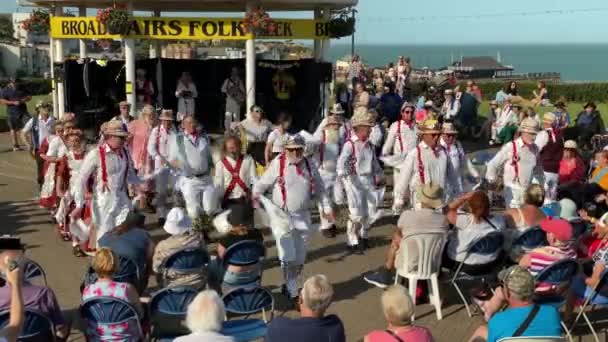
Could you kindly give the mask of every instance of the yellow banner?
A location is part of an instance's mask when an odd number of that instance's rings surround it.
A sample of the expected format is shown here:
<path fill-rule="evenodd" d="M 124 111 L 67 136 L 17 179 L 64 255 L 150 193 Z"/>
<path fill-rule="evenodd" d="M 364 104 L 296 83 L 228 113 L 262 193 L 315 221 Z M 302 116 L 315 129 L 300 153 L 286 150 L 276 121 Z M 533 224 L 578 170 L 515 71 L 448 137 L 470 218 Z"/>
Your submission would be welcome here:
<path fill-rule="evenodd" d="M 218 39 L 235 40 L 243 40 L 252 38 L 251 33 L 245 33 L 243 19 L 239 18 L 181 18 L 159 17 L 133 17 L 127 34 L 121 37 L 140 39 L 202 40 Z M 121 35 L 113 35 L 109 33 L 106 25 L 97 21 L 95 17 L 56 17 L 52 16 L 50 24 L 51 28 L 51 37 L 62 39 L 85 38 L 90 39 L 109 38 L 120 39 Z M 319 20 L 295 19 L 273 19 L 276 27 L 275 33 L 255 38 L 264 39 L 318 39 L 329 38 L 328 31 L 328 22 Z"/>

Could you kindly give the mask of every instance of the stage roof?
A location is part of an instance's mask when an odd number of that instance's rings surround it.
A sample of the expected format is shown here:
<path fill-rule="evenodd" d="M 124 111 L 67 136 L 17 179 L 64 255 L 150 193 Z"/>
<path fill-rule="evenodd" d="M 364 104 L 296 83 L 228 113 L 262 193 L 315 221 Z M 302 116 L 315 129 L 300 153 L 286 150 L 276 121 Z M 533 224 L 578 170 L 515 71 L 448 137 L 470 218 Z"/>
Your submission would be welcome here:
<path fill-rule="evenodd" d="M 133 6 L 136 11 L 158 10 L 172 12 L 178 11 L 199 12 L 244 12 L 246 0 L 132 0 Z M 307 11 L 326 8 L 335 9 L 342 9 L 348 7 L 357 5 L 358 0 L 260 0 L 259 3 L 266 11 Z M 24 3 L 32 4 L 36 6 L 47 7 L 54 5 L 66 7 L 76 7 L 85 6 L 89 8 L 103 8 L 112 6 L 114 2 L 119 3 L 124 3 L 127 1 L 99 0 L 25 0 Z"/>

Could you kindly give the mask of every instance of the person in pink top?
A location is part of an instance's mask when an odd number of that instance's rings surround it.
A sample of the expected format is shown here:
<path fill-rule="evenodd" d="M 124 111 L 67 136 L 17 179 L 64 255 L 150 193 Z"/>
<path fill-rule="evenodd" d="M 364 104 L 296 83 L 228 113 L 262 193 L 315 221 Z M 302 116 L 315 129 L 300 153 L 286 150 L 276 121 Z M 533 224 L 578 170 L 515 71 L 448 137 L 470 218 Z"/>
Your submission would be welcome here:
<path fill-rule="evenodd" d="M 374 330 L 365 336 L 364 342 L 434 342 L 434 339 L 430 331 L 426 328 L 412 324 L 412 317 L 414 314 L 415 307 L 406 289 L 402 286 L 398 285 L 394 285 L 389 288 L 382 294 L 381 299 L 382 308 L 384 316 L 388 323 L 386 330 Z"/>
<path fill-rule="evenodd" d="M 152 130 L 155 125 L 156 118 L 156 114 L 153 106 L 149 105 L 145 105 L 141 111 L 138 119 L 131 121 L 128 125 L 129 138 L 128 142 L 129 150 L 137 173 L 141 178 L 154 172 L 154 166 L 153 161 L 147 151 L 148 140 Z M 143 182 L 134 189 L 136 193 L 136 199 L 141 209 L 145 209 L 152 198 L 152 194 L 154 190 L 153 181 L 149 180 Z"/>
<path fill-rule="evenodd" d="M 585 164 L 577 149 L 577 143 L 573 140 L 567 140 L 564 144 L 563 157 L 559 164 L 559 168 L 558 172 L 559 178 L 559 184 L 562 186 L 578 184 L 585 182 Z"/>

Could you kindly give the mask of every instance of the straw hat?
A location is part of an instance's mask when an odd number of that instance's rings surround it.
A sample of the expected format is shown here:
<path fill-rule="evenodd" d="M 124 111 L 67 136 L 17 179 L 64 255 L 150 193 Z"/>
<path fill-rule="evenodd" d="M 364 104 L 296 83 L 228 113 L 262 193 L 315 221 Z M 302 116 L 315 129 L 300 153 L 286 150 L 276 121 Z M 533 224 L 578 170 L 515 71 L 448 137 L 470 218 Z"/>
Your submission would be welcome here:
<path fill-rule="evenodd" d="M 444 91 L 444 95 L 452 95 L 454 94 L 454 90 L 452 89 L 445 89 Z"/>
<path fill-rule="evenodd" d="M 557 118 L 555 114 L 551 112 L 548 112 L 543 115 L 543 122 L 552 124 L 553 123 L 555 122 Z"/>
<path fill-rule="evenodd" d="M 436 134 L 441 133 L 441 129 L 438 120 L 428 119 L 418 124 L 419 133 L 420 135 L 429 134 Z"/>
<path fill-rule="evenodd" d="M 367 127 L 373 127 L 374 125 L 370 116 L 365 114 L 361 114 L 359 115 L 353 116 L 351 119 L 351 124 L 353 128 L 366 126 Z"/>
<path fill-rule="evenodd" d="M 110 136 L 127 137 L 128 133 L 125 129 L 123 123 L 119 120 L 113 120 L 106 122 L 104 128 L 103 126 L 103 131 L 104 135 Z"/>
<path fill-rule="evenodd" d="M 524 133 L 537 134 L 540 130 L 538 123 L 535 119 L 531 118 L 525 118 L 521 123 L 519 127 L 518 131 Z"/>
<path fill-rule="evenodd" d="M 401 107 L 401 111 L 402 111 L 406 108 L 410 108 L 415 109 L 416 107 L 415 105 L 411 103 L 406 101 L 406 103 L 405 101 Z"/>
<path fill-rule="evenodd" d="M 445 122 L 442 126 L 442 134 L 458 134 L 458 132 L 455 127 L 453 123 L 449 122 Z"/>
<path fill-rule="evenodd" d="M 418 186 L 416 194 L 416 198 L 424 205 L 431 208 L 440 208 L 443 204 L 443 199 L 444 195 L 443 190 L 439 185 L 431 184 L 424 184 Z"/>
<path fill-rule="evenodd" d="M 295 134 L 295 135 L 289 137 L 288 141 L 287 142 L 284 146 L 285 149 L 304 149 L 306 145 L 305 139 L 300 135 L 299 134 Z"/>
<path fill-rule="evenodd" d="M 119 104 L 119 106 L 130 106 L 130 104 L 126 101 L 120 101 Z"/>
<path fill-rule="evenodd" d="M 578 149 L 577 142 L 573 140 L 567 140 L 566 142 L 565 140 L 564 147 L 566 149 Z"/>
<path fill-rule="evenodd" d="M 163 109 L 159 117 L 159 120 L 169 121 L 173 121 L 174 119 L 173 114 L 173 110 L 167 109 Z"/>
<path fill-rule="evenodd" d="M 329 111 L 330 114 L 344 114 L 345 112 L 340 103 L 335 103 Z"/>

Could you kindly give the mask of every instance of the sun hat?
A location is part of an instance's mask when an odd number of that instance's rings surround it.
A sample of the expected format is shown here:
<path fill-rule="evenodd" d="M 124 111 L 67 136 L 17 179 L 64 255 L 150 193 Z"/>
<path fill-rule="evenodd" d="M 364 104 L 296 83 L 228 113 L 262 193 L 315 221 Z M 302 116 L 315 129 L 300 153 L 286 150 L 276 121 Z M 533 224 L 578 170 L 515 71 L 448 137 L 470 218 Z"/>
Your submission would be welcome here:
<path fill-rule="evenodd" d="M 104 135 L 111 136 L 126 137 L 130 134 L 126 131 L 122 122 L 123 121 L 117 120 L 110 120 L 104 124 L 103 131 Z"/>
<path fill-rule="evenodd" d="M 541 221 L 539 225 L 543 231 L 548 233 L 552 233 L 557 240 L 562 241 L 567 241 L 572 239 L 573 235 L 573 227 L 569 222 L 564 219 L 558 219 L 546 218 Z"/>
<path fill-rule="evenodd" d="M 329 112 L 332 114 L 344 114 L 345 112 L 340 103 L 336 103 L 330 108 Z"/>
<path fill-rule="evenodd" d="M 543 122 L 548 123 L 554 123 L 557 118 L 555 114 L 551 112 L 548 112 L 543 115 Z"/>
<path fill-rule="evenodd" d="M 411 103 L 406 101 L 406 102 L 403 103 L 401 107 L 401 111 L 402 111 L 406 108 L 410 108 L 415 109 L 416 107 L 415 105 Z"/>
<path fill-rule="evenodd" d="M 519 132 L 534 134 L 538 134 L 540 128 L 537 121 L 535 119 L 531 118 L 525 118 L 521 123 L 518 129 Z"/>
<path fill-rule="evenodd" d="M 286 149 L 304 149 L 306 145 L 305 139 L 300 135 L 299 134 L 295 134 L 295 135 L 290 136 L 286 143 L 284 147 Z"/>
<path fill-rule="evenodd" d="M 564 198 L 559 201 L 559 217 L 565 220 L 572 221 L 570 220 L 578 219 L 579 217 L 577 213 L 577 208 L 576 203 L 572 200 L 568 198 Z"/>
<path fill-rule="evenodd" d="M 458 134 L 458 132 L 455 127 L 453 123 L 449 122 L 445 122 L 442 126 L 442 134 Z"/>
<path fill-rule="evenodd" d="M 578 149 L 578 147 L 576 141 L 572 140 L 567 140 L 566 142 L 565 140 L 564 147 L 566 149 Z"/>
<path fill-rule="evenodd" d="M 420 135 L 429 134 L 437 134 L 441 133 L 439 122 L 436 120 L 430 119 L 429 119 L 422 121 L 418 126 L 418 132 Z"/>
<path fill-rule="evenodd" d="M 175 207 L 170 210 L 167 215 L 163 228 L 168 234 L 173 235 L 178 235 L 184 233 L 192 229 L 192 221 L 183 208 Z"/>
<path fill-rule="evenodd" d="M 367 127 L 373 127 L 374 125 L 370 116 L 366 114 L 359 114 L 361 115 L 356 115 L 351 118 L 351 124 L 353 128 L 358 127 L 366 126 Z"/>
<path fill-rule="evenodd" d="M 499 272 L 498 277 L 504 284 L 507 289 L 512 293 L 516 294 L 523 299 L 527 299 L 531 298 L 534 294 L 535 286 L 535 280 L 531 273 L 519 265 L 516 265 Z"/>
<path fill-rule="evenodd" d="M 440 208 L 443 204 L 443 189 L 439 185 L 431 184 L 425 184 L 423 185 L 419 185 L 417 189 L 416 196 L 419 202 L 431 208 Z"/>
<path fill-rule="evenodd" d="M 163 109 L 159 117 L 159 120 L 164 121 L 173 121 L 174 119 L 173 114 L 173 110 L 169 109 Z"/>

